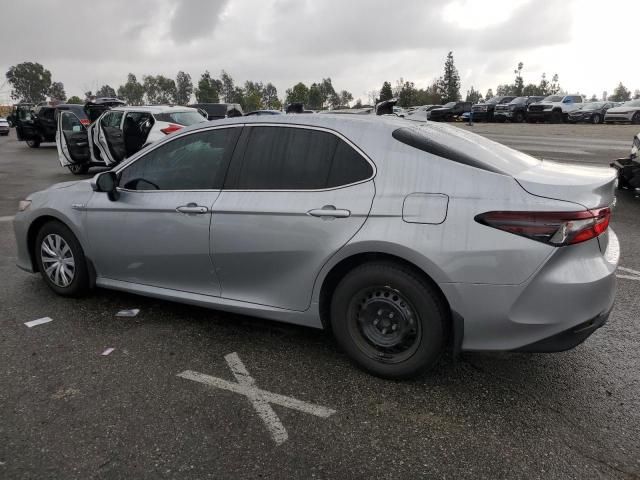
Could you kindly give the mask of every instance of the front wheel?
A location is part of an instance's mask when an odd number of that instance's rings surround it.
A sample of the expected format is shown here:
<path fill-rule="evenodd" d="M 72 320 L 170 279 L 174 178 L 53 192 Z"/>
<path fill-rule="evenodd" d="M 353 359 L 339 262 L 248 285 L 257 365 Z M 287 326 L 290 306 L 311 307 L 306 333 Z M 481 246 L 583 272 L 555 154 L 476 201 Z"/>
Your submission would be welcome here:
<path fill-rule="evenodd" d="M 633 124 L 640 124 L 640 111 L 637 111 L 633 116 L 631 122 Z"/>
<path fill-rule="evenodd" d="M 89 289 L 89 277 L 86 259 L 81 246 L 78 240 L 68 227 L 57 221 L 50 221 L 43 225 L 36 237 L 34 254 L 37 262 L 38 268 L 45 282 L 56 293 L 63 296 L 80 296 Z"/>
<path fill-rule="evenodd" d="M 563 117 L 562 113 L 559 111 L 553 111 L 550 117 L 550 123 L 555 124 L 557 124 L 562 123 Z"/>
<path fill-rule="evenodd" d="M 591 122 L 594 124 L 600 124 L 601 122 L 601 117 L 599 114 L 595 113 L 596 114 L 593 114 L 591 118 Z"/>
<path fill-rule="evenodd" d="M 448 317 L 447 310 L 432 286 L 410 269 L 402 265 L 390 262 L 377 262 L 362 265 L 349 272 L 339 283 L 331 301 L 331 324 L 336 340 L 353 362 L 368 372 L 384 378 L 399 379 L 412 377 L 434 366 L 444 350 L 445 325 Z"/>
<path fill-rule="evenodd" d="M 30 140 L 25 141 L 30 148 L 39 148 L 40 144 L 40 140 L 34 139 Z"/>
<path fill-rule="evenodd" d="M 68 170 L 75 175 L 82 175 L 87 173 L 89 169 L 89 165 L 85 164 L 71 164 L 69 165 L 68 166 Z"/>

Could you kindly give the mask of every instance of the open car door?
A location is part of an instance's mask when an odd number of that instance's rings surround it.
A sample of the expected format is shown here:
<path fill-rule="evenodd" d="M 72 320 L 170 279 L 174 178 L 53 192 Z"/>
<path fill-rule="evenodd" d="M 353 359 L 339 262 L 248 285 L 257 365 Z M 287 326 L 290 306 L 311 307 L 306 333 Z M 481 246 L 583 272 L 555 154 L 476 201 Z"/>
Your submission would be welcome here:
<path fill-rule="evenodd" d="M 60 111 L 58 117 L 56 137 L 56 142 L 59 160 L 62 166 L 71 168 L 77 165 L 87 164 L 90 160 L 89 143 L 86 128 L 80 121 L 78 117 L 70 111 Z"/>
<path fill-rule="evenodd" d="M 98 119 L 97 124 L 94 128 L 93 134 L 97 139 L 96 143 L 100 151 L 100 155 L 107 166 L 112 166 L 122 161 L 126 156 L 126 151 L 124 137 L 124 133 L 122 129 L 122 123 L 124 115 L 124 111 L 109 111 L 104 114 Z"/>

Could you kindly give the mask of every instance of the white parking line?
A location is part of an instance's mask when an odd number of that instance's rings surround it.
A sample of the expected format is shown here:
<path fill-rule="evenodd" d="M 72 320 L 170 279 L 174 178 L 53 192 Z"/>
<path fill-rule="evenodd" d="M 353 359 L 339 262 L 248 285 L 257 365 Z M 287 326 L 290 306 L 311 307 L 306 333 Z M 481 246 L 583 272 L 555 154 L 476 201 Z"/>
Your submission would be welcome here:
<path fill-rule="evenodd" d="M 266 391 L 257 387 L 255 381 L 251 376 L 237 354 L 234 352 L 225 356 L 226 361 L 235 376 L 237 383 L 231 382 L 197 372 L 188 370 L 178 374 L 177 376 L 243 395 L 247 397 L 258 414 L 265 424 L 276 444 L 280 445 L 288 439 L 288 434 L 282 423 L 270 404 L 275 404 L 323 418 L 327 418 L 336 412 L 332 409 L 298 400 L 294 398 Z"/>
<path fill-rule="evenodd" d="M 618 270 L 625 273 L 626 274 L 616 274 L 617 279 L 618 278 L 632 280 L 640 281 L 640 271 L 624 267 L 619 266 L 617 269 Z"/>
<path fill-rule="evenodd" d="M 8 222 L 13 221 L 14 217 L 15 216 L 0 216 L 0 222 Z"/>
<path fill-rule="evenodd" d="M 24 323 L 27 327 L 31 328 L 35 326 L 51 322 L 53 320 L 49 317 L 44 317 L 42 318 L 30 321 Z"/>

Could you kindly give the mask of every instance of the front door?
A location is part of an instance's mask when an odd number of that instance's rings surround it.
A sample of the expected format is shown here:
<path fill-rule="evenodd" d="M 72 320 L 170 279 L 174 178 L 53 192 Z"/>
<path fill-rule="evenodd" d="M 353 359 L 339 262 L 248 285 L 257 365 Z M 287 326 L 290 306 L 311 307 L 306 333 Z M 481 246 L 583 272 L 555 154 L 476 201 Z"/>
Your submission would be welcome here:
<path fill-rule="evenodd" d="M 214 206 L 213 225 L 211 230 L 213 255 L 224 298 L 301 311 L 308 309 L 315 280 L 322 266 L 355 235 L 367 218 L 374 196 L 374 167 L 363 155 L 343 139 L 328 131 L 294 126 L 272 126 L 246 127 L 231 164 L 224 189 Z"/>
<path fill-rule="evenodd" d="M 195 132 L 175 138 L 160 145 L 118 171 L 119 198 L 112 202 L 104 193 L 95 193 L 87 205 L 87 224 L 89 239 L 90 257 L 94 263 L 98 277 L 200 294 L 219 296 L 220 288 L 209 251 L 211 209 L 219 194 L 233 148 L 241 128 L 222 128 Z"/>
<path fill-rule="evenodd" d="M 56 143 L 60 164 L 64 167 L 74 164 L 80 164 L 88 162 L 90 158 L 87 131 L 85 127 L 74 113 L 60 110 L 58 115 L 56 137 Z"/>

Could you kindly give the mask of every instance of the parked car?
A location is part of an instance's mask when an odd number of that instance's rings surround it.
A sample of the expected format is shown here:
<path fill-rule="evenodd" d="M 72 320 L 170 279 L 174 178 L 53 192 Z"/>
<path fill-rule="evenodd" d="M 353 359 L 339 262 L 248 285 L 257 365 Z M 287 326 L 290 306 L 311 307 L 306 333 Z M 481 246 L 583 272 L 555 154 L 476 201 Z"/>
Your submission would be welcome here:
<path fill-rule="evenodd" d="M 606 321 L 614 302 L 619 244 L 609 224 L 616 180 L 614 169 L 544 162 L 464 130 L 433 123 L 415 124 L 393 116 L 353 115 L 280 115 L 268 117 L 246 117 L 197 124 L 170 135 L 95 178 L 56 185 L 23 199 L 14 220 L 18 266 L 30 272 L 40 272 L 46 284 L 60 296 L 79 296 L 93 285 L 318 328 L 329 328 L 350 358 L 364 369 L 382 377 L 405 378 L 435 365 L 444 350 L 559 351 L 578 345 Z"/>
<path fill-rule="evenodd" d="M 640 99 L 625 102 L 623 105 L 611 108 L 606 112 L 604 120 L 607 123 L 613 123 L 620 122 L 625 123 L 640 124 Z"/>
<path fill-rule="evenodd" d="M 640 159 L 639 155 L 640 149 L 640 132 L 633 138 L 632 147 L 629 156 L 624 158 L 619 158 L 609 165 L 618 172 L 618 188 L 633 189 L 637 192 L 640 192 Z"/>
<path fill-rule="evenodd" d="M 569 113 L 580 108 L 584 102 L 584 98 L 580 95 L 549 95 L 540 102 L 530 104 L 527 111 L 527 122 L 534 123 L 540 121 L 548 121 L 551 123 L 561 123 L 567 121 Z"/>
<path fill-rule="evenodd" d="M 59 110 L 56 140 L 59 160 L 62 166 L 68 168 L 73 174 L 85 174 L 91 166 L 114 166 L 137 152 L 144 147 L 161 139 L 170 134 L 190 125 L 207 121 L 197 109 L 174 106 L 137 106 L 133 107 L 117 107 L 103 112 L 97 120 L 87 127 L 73 110 Z"/>
<path fill-rule="evenodd" d="M 605 118 L 606 112 L 614 106 L 609 102 L 590 102 L 584 104 L 580 109 L 575 110 L 569 114 L 568 119 L 569 123 L 587 122 L 595 124 L 603 123 Z"/>
<path fill-rule="evenodd" d="M 494 115 L 494 120 L 498 122 L 510 121 L 517 123 L 521 123 L 525 121 L 527 117 L 527 109 L 530 104 L 541 101 L 544 97 L 542 96 L 522 96 L 515 98 L 506 104 L 502 103 L 495 106 Z"/>
<path fill-rule="evenodd" d="M 201 110 L 207 114 L 207 120 L 216 120 L 226 118 L 238 117 L 243 115 L 243 111 L 240 104 L 230 103 L 196 103 L 187 106 L 189 107 Z"/>
<path fill-rule="evenodd" d="M 245 116 L 253 116 L 272 115 L 278 115 L 283 114 L 283 112 L 279 110 L 270 110 L 267 109 L 263 110 L 258 110 L 250 112 L 245 114 Z"/>
<path fill-rule="evenodd" d="M 485 102 L 476 104 L 472 106 L 473 122 L 479 122 L 486 121 L 490 122 L 494 121 L 494 112 L 497 105 L 505 105 L 511 102 L 516 96 L 495 96 Z"/>
<path fill-rule="evenodd" d="M 0 135 L 5 136 L 9 135 L 10 130 L 10 126 L 7 119 L 2 117 L 0 117 Z"/>
<path fill-rule="evenodd" d="M 471 102 L 449 102 L 440 108 L 436 108 L 430 111 L 428 119 L 435 121 L 451 121 L 462 115 L 463 113 L 471 111 Z"/>
<path fill-rule="evenodd" d="M 430 117 L 430 112 L 437 108 L 442 108 L 442 105 L 424 105 L 416 107 L 411 107 L 414 109 L 408 113 L 405 118 L 413 120 L 428 120 Z"/>

